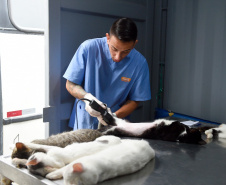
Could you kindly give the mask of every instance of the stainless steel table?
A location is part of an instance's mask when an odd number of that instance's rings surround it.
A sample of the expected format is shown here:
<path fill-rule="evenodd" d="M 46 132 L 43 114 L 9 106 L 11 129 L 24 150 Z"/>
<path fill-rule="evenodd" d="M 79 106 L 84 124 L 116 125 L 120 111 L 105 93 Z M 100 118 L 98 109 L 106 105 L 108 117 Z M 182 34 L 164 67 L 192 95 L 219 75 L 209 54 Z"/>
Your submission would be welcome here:
<path fill-rule="evenodd" d="M 48 185 L 46 184 L 53 185 L 58 185 L 63 184 L 63 180 L 53 181 L 51 181 L 40 176 L 38 176 L 28 173 L 30 172 L 26 169 L 22 169 L 14 168 L 16 167 L 11 164 L 11 157 L 9 156 L 0 156 L 0 174 L 1 174 L 19 184 L 20 185 Z"/>
<path fill-rule="evenodd" d="M 212 184 L 222 185 L 226 184 L 225 172 L 226 166 L 226 139 L 214 139 L 212 140 L 208 140 L 208 144 L 204 145 L 197 145 L 154 140 L 148 140 L 148 141 L 155 151 L 156 155 L 155 159 L 151 161 L 141 170 L 133 174 L 128 175 L 109 180 L 98 184 L 103 185 L 171 185 L 189 185 L 193 184 L 198 185 L 214 185 Z M 63 184 L 63 180 L 54 181 L 50 181 L 44 178 L 30 174 L 26 169 L 18 169 L 11 165 L 11 161 L 10 157 L 0 156 L 0 173 L 21 185 Z M 206 136 L 202 136 L 205 140 Z"/>

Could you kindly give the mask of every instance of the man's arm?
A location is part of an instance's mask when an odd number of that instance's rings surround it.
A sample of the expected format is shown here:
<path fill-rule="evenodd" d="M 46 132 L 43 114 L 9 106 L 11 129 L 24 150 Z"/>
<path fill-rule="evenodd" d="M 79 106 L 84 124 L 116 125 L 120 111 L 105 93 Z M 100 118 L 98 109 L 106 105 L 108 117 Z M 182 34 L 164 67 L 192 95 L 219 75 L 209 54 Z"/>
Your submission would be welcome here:
<path fill-rule="evenodd" d="M 136 101 L 128 100 L 122 107 L 115 112 L 116 116 L 119 118 L 123 118 L 127 116 L 133 112 L 138 106 L 139 105 L 139 101 Z M 79 85 L 74 83 L 67 80 L 66 84 L 66 88 L 70 94 L 76 98 L 80 99 L 85 97 L 84 96 L 88 93 Z"/>
<path fill-rule="evenodd" d="M 124 118 L 133 112 L 138 106 L 140 102 L 138 101 L 136 101 L 128 100 L 122 107 L 115 112 L 115 113 L 118 118 Z"/>
<path fill-rule="evenodd" d="M 84 97 L 87 93 L 81 86 L 72 82 L 68 80 L 67 80 L 66 84 L 66 88 L 71 95 L 78 99 L 84 98 Z"/>
<path fill-rule="evenodd" d="M 95 100 L 98 104 L 104 108 L 105 108 L 105 105 L 95 97 L 92 94 L 88 93 L 79 85 L 69 81 L 68 79 L 66 83 L 66 88 L 71 95 L 78 99 L 86 98 L 87 99 L 91 101 L 91 100 Z M 90 105 L 88 101 L 85 101 L 85 109 L 91 116 L 96 117 L 100 116 L 100 112 L 97 111 L 93 109 Z"/>

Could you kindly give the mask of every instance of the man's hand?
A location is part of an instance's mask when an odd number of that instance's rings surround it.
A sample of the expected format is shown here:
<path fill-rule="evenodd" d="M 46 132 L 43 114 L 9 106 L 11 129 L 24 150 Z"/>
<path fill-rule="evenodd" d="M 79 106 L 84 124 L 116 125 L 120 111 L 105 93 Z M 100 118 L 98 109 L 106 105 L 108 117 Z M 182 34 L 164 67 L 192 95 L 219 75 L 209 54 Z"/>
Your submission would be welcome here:
<path fill-rule="evenodd" d="M 97 118 L 99 122 L 100 123 L 105 126 L 109 125 L 104 121 L 102 116 L 101 115 L 97 117 Z M 117 117 L 115 113 L 112 113 L 112 112 L 110 108 L 107 108 L 108 113 L 112 115 L 113 117 Z"/>
<path fill-rule="evenodd" d="M 85 109 L 91 116 L 96 117 L 101 116 L 100 112 L 97 111 L 90 107 L 89 103 L 91 102 L 84 100 L 85 104 L 86 104 Z M 106 106 L 104 104 L 91 94 L 89 93 L 88 93 L 83 97 L 86 99 L 91 100 L 89 101 L 95 100 L 98 104 L 104 108 L 106 108 Z"/>

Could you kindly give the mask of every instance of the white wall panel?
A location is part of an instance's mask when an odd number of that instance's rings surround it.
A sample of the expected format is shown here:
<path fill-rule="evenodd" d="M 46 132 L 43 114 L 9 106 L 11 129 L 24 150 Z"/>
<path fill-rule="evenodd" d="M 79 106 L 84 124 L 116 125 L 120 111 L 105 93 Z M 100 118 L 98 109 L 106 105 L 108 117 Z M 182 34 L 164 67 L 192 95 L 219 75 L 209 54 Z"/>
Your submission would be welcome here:
<path fill-rule="evenodd" d="M 214 1 L 212 0 L 168 0 L 168 13 L 166 50 L 165 75 L 164 104 L 164 108 L 180 113 L 216 122 L 226 122 L 226 117 L 225 105 L 226 103 L 226 85 L 225 81 L 226 77 L 226 22 L 226 0 L 220 0 Z"/>

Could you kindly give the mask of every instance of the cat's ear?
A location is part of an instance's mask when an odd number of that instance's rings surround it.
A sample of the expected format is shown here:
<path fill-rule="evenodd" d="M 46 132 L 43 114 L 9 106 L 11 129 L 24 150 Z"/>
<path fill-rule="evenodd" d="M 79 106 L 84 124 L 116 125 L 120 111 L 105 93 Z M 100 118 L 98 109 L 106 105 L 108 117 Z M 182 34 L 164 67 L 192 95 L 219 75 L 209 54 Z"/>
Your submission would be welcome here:
<path fill-rule="evenodd" d="M 34 159 L 28 161 L 26 164 L 28 166 L 34 166 L 38 164 L 38 162 L 36 158 L 32 158 Z"/>
<path fill-rule="evenodd" d="M 84 171 L 83 167 L 81 163 L 77 163 L 73 164 L 73 172 L 76 173 L 82 173 Z"/>
<path fill-rule="evenodd" d="M 26 145 L 20 142 L 17 142 L 16 145 L 17 150 L 22 150 L 27 149 Z"/>

